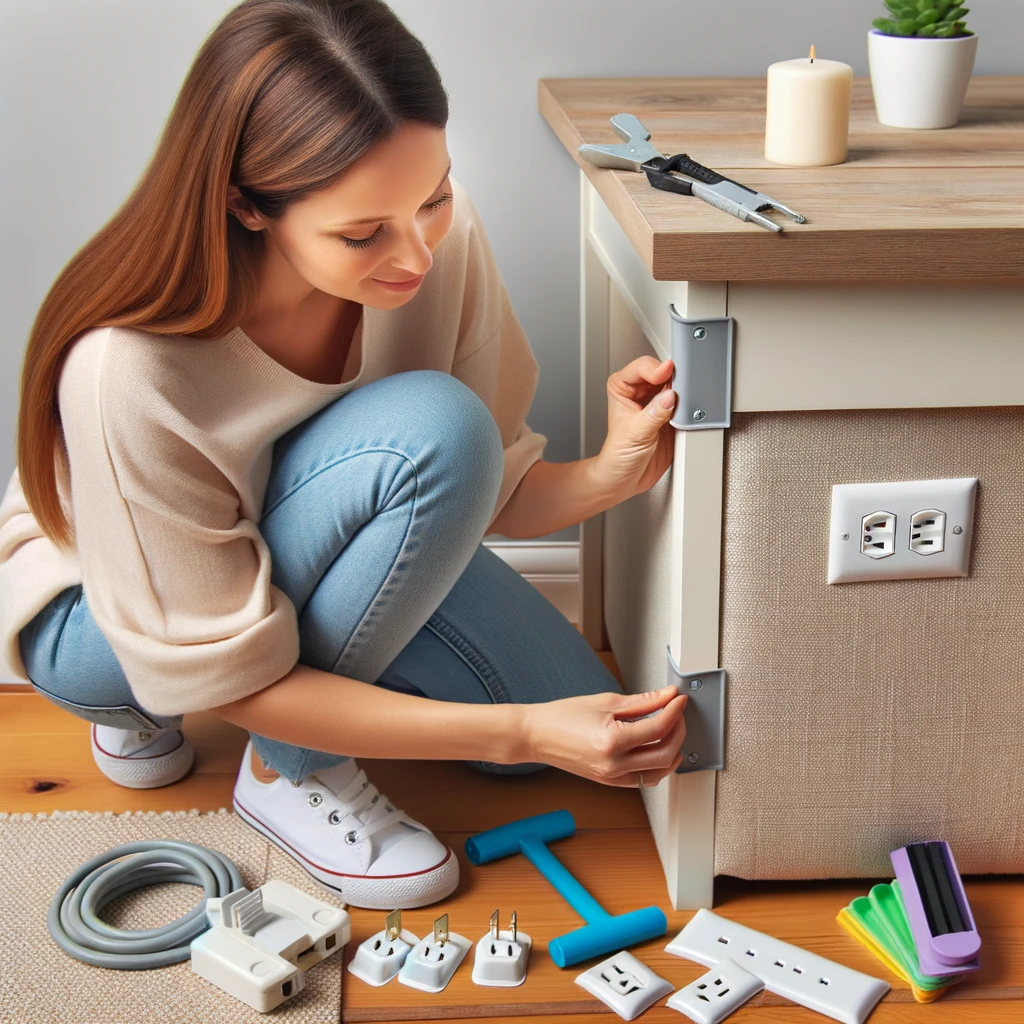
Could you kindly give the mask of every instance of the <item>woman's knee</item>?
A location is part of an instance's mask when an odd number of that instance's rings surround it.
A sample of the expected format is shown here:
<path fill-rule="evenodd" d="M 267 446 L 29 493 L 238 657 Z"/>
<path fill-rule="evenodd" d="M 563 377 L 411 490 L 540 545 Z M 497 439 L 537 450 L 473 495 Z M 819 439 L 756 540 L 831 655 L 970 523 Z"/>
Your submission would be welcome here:
<path fill-rule="evenodd" d="M 468 386 L 449 374 L 432 370 L 416 370 L 393 375 L 366 386 L 364 400 L 382 409 L 373 420 L 390 423 L 390 442 L 408 458 L 410 466 L 426 487 L 439 495 L 448 494 L 468 513 L 473 506 L 489 521 L 504 472 L 504 450 L 499 430 L 487 406 Z"/>
<path fill-rule="evenodd" d="M 451 480 L 465 498 L 466 486 L 496 498 L 504 470 L 504 453 L 500 432 L 486 405 L 470 388 L 446 372 L 417 369 L 383 377 L 346 394 L 291 430 L 276 442 L 271 474 L 265 499 L 264 515 L 305 479 L 350 455 L 385 450 L 405 457 L 418 474 L 422 472 Z"/>
<path fill-rule="evenodd" d="M 411 420 L 410 426 L 421 437 L 435 440 L 441 451 L 478 471 L 496 473 L 500 482 L 503 465 L 503 446 L 498 428 L 487 406 L 469 387 L 450 374 L 432 370 L 420 370 L 398 374 L 386 379 L 401 396 L 401 404 Z"/>

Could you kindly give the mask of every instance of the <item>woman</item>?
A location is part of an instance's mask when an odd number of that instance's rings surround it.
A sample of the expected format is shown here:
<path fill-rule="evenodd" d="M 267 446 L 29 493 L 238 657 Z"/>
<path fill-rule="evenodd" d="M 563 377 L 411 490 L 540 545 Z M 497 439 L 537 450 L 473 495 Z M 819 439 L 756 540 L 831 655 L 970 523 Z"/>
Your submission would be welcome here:
<path fill-rule="evenodd" d="M 458 862 L 446 846 L 379 794 L 353 757 L 464 759 L 487 771 L 530 771 L 549 764 L 613 786 L 654 785 L 679 764 L 685 698 L 673 690 L 627 697 L 572 625 L 480 542 L 487 532 L 531 538 L 574 524 L 652 486 L 671 462 L 672 364 L 638 359 L 609 379 L 609 432 L 600 456 L 556 465 L 540 459 L 545 440 L 525 424 L 538 373 L 470 199 L 452 179 L 445 137 L 448 101 L 430 56 L 380 0 L 248 0 L 229 12 L 197 54 L 149 167 L 124 205 L 67 265 L 43 302 L 29 341 L 23 373 L 16 470 L 0 510 L 0 640 L 9 669 L 55 703 L 92 722 L 92 745 L 100 770 L 127 787 L 165 786 L 188 772 L 193 754 L 180 729 L 183 713 L 207 710 L 251 732 L 233 797 L 237 814 L 295 858 L 315 879 L 353 905 L 374 908 L 423 906 L 451 894 L 458 882 Z"/>

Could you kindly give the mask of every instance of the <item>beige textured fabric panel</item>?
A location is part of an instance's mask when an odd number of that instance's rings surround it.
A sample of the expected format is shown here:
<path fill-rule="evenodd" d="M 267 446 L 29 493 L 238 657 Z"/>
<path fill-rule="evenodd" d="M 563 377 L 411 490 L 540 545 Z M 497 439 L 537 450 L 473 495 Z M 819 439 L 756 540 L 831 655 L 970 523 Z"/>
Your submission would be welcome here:
<path fill-rule="evenodd" d="M 666 649 L 669 638 L 671 529 L 672 521 L 670 473 L 648 491 L 606 511 L 604 531 L 604 613 L 609 640 L 627 691 L 634 692 L 656 689 L 666 684 Z M 614 372 L 641 355 L 656 355 L 613 284 L 609 287 L 609 366 Z M 659 856 L 666 865 L 668 824 L 668 783 L 642 790 Z"/>
<path fill-rule="evenodd" d="M 721 649 L 728 676 L 727 769 L 718 776 L 715 871 L 753 879 L 891 876 L 888 852 L 912 840 L 947 839 L 964 873 L 1024 872 L 1024 686 L 1024 579 L 1021 540 L 1024 505 L 1024 415 L 1016 408 L 739 414 L 727 434 Z M 827 585 L 826 576 L 832 483 L 979 477 L 971 576 L 962 578 Z"/>
<path fill-rule="evenodd" d="M 102 812 L 56 811 L 51 814 L 0 814 L 0 922 L 0 1021 L 37 1024 L 176 1024 L 187 1021 L 223 1024 L 254 1024 L 282 1017 L 300 1024 L 332 1024 L 342 1019 L 342 949 L 313 967 L 305 975 L 305 988 L 270 1015 L 260 1013 L 193 972 L 189 961 L 149 970 L 100 969 L 71 957 L 52 940 L 46 925 L 48 904 L 67 877 L 87 861 L 122 844 L 145 840 L 173 839 L 211 848 L 227 856 L 237 867 L 245 885 L 254 890 L 270 878 L 280 879 L 335 907 L 345 904 L 314 882 L 299 865 L 229 811 L 216 812 Z M 103 920 L 115 927 L 136 930 L 162 926 L 188 912 L 204 897 L 201 886 L 166 881 L 117 897 L 102 913 Z"/>

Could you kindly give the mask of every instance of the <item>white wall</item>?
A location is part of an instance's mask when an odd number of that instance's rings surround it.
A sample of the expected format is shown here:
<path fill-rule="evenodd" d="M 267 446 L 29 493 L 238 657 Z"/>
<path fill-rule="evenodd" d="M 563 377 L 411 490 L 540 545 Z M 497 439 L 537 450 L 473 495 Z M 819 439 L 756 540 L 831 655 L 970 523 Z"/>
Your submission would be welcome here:
<path fill-rule="evenodd" d="M 449 136 L 455 174 L 473 195 L 490 234 L 510 295 L 541 364 L 541 380 L 530 423 L 551 438 L 546 457 L 563 462 L 578 455 L 578 243 L 577 168 L 536 110 L 536 79 L 543 77 L 664 75 L 695 76 L 761 76 L 770 62 L 804 54 L 813 41 L 820 56 L 851 62 L 857 75 L 867 74 L 865 34 L 872 18 L 884 13 L 881 0 L 645 0 L 393 0 L 392 6 L 434 55 L 453 102 Z M 0 493 L 13 469 L 17 389 L 24 343 L 39 304 L 60 268 L 121 203 L 145 165 L 182 79 L 203 38 L 232 5 L 221 0 L 0 0 L 0 196 L 5 204 L 0 226 L 0 306 L 5 314 L 0 340 Z M 978 0 L 968 19 L 980 38 L 976 73 L 1024 73 L 1024 5 L 1021 0 Z"/>

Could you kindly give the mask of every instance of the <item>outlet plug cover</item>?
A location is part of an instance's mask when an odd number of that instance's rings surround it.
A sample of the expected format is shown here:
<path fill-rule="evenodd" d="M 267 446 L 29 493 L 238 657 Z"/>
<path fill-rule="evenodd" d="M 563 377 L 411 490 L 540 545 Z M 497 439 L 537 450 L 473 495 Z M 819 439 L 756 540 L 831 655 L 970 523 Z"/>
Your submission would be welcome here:
<path fill-rule="evenodd" d="M 525 982 L 529 953 L 533 943 L 530 936 L 517 929 L 515 933 L 510 930 L 500 930 L 496 939 L 489 933 L 478 941 L 475 951 L 472 979 L 475 984 L 487 987 L 515 987 Z"/>
<path fill-rule="evenodd" d="M 657 975 L 627 951 L 621 951 L 577 976 L 575 982 L 607 1005 L 624 1020 L 633 1020 L 661 998 L 673 990 L 672 984 Z"/>
<path fill-rule="evenodd" d="M 725 957 L 735 960 L 746 970 L 762 980 L 767 990 L 845 1024 L 862 1024 L 890 986 L 887 982 L 864 974 L 813 953 L 701 909 L 678 935 L 665 947 L 668 952 L 713 968 Z"/>
<path fill-rule="evenodd" d="M 398 975 L 399 982 L 422 991 L 437 993 L 444 989 L 469 950 L 472 946 L 471 941 L 455 932 L 449 932 L 447 940 L 443 945 L 434 942 L 433 937 L 429 936 L 414 946 L 407 956 Z"/>
<path fill-rule="evenodd" d="M 361 943 L 348 967 L 349 972 L 372 986 L 380 986 L 385 984 L 398 974 L 410 951 L 420 940 L 404 928 L 396 938 L 389 940 L 386 928 Z"/>
<path fill-rule="evenodd" d="M 764 988 L 764 982 L 750 973 L 730 958 L 725 958 L 710 971 L 673 995 L 668 1001 L 667 1006 L 682 1013 L 698 1024 L 718 1024 Z"/>

